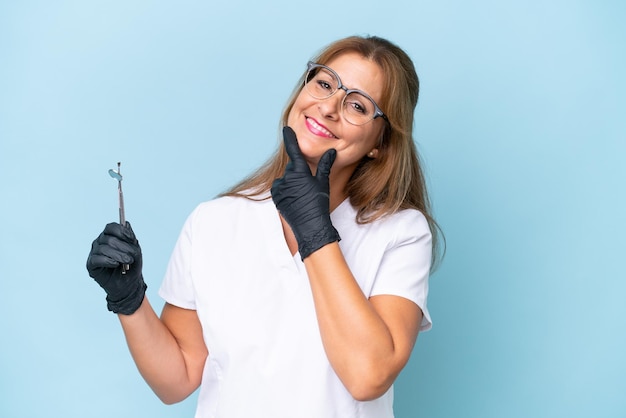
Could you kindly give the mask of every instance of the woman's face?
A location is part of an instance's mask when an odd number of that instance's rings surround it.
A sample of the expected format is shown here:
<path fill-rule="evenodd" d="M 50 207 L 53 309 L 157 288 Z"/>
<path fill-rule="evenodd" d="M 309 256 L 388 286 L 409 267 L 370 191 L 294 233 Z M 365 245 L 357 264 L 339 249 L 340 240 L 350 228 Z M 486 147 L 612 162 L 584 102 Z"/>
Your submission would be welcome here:
<path fill-rule="evenodd" d="M 322 100 L 313 97 L 303 88 L 295 102 L 288 116 L 288 124 L 296 133 L 299 145 L 314 174 L 320 157 L 329 149 L 334 148 L 338 153 L 331 170 L 331 179 L 342 179 L 347 182 L 358 163 L 365 155 L 376 149 L 383 132 L 385 122 L 381 117 L 362 125 L 356 126 L 346 121 L 342 116 L 341 106 L 346 91 L 339 89 L 333 96 Z M 346 53 L 325 64 L 335 71 L 348 89 L 358 89 L 368 94 L 375 102 L 381 103 L 384 81 L 382 70 L 375 62 L 366 59 L 356 53 Z"/>

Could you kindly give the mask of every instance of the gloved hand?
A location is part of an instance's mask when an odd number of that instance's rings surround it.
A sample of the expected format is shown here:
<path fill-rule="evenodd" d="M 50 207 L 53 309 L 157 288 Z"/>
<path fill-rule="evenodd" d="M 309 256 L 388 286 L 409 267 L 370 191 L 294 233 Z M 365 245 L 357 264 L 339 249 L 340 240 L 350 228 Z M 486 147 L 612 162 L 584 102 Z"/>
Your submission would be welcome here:
<path fill-rule="evenodd" d="M 329 173 L 336 156 L 336 150 L 330 149 L 323 154 L 318 164 L 316 175 L 314 177 L 299 147 L 295 133 L 290 127 L 284 127 L 283 131 L 285 148 L 291 160 L 286 167 L 283 177 L 275 180 L 272 185 L 271 194 L 276 207 L 292 229 L 297 241 L 302 261 L 313 252 L 330 243 L 340 241 L 340 236 L 333 226 L 330 218 L 329 197 Z"/>
<path fill-rule="evenodd" d="M 93 241 L 86 265 L 89 274 L 107 293 L 107 307 L 111 312 L 129 315 L 135 312 L 142 303 L 147 286 L 144 282 L 142 274 L 142 256 L 141 249 L 129 222 L 125 226 L 115 223 L 108 224 L 100 235 Z M 129 265 L 129 270 L 122 274 L 123 264 Z"/>

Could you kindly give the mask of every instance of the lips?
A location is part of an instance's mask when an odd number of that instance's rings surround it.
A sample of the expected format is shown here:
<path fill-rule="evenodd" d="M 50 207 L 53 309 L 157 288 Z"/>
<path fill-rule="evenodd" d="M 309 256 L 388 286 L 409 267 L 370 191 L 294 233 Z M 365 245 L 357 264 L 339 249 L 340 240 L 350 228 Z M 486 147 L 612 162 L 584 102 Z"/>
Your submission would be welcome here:
<path fill-rule="evenodd" d="M 313 134 L 327 138 L 333 138 L 331 139 L 338 138 L 325 127 L 310 117 L 306 117 L 306 123 L 307 127 Z"/>

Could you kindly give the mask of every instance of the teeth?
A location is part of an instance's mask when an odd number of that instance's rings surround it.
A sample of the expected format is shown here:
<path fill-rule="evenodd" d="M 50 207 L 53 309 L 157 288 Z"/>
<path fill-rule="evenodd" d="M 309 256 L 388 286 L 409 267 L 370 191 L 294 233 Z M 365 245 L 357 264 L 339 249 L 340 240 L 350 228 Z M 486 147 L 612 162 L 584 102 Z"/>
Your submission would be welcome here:
<path fill-rule="evenodd" d="M 335 138 L 335 136 L 330 132 L 326 129 L 317 123 L 312 119 L 308 118 L 309 123 L 315 128 L 318 130 L 319 130 L 325 134 L 330 137 Z"/>

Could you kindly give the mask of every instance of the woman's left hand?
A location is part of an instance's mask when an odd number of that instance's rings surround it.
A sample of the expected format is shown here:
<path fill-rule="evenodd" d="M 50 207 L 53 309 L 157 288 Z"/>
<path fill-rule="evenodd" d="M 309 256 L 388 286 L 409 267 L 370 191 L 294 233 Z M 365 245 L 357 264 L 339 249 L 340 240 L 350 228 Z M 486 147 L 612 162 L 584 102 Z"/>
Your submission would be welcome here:
<path fill-rule="evenodd" d="M 292 229 L 298 243 L 298 247 L 302 260 L 315 251 L 328 244 L 340 240 L 340 236 L 333 226 L 330 218 L 329 173 L 336 156 L 336 150 L 332 149 L 325 152 L 320 159 L 315 176 L 314 177 L 299 147 L 295 133 L 289 126 L 283 128 L 284 144 L 291 161 L 287 165 L 283 176 L 272 183 L 271 194 L 274 202 L 280 213 Z"/>

